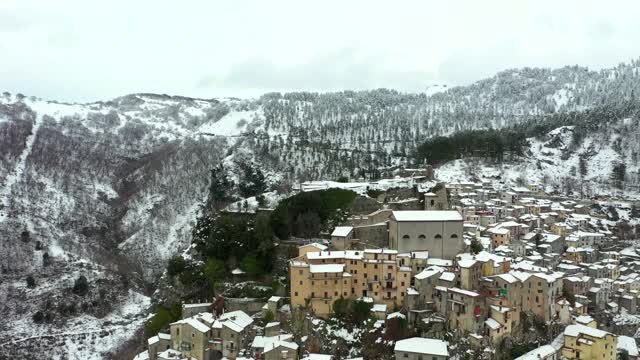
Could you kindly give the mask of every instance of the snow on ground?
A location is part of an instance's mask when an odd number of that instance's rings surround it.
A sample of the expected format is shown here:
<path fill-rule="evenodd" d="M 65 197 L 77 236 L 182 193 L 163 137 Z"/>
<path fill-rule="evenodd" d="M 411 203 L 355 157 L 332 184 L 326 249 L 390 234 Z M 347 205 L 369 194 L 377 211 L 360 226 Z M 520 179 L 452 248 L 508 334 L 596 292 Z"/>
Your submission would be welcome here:
<path fill-rule="evenodd" d="M 248 124 L 252 123 L 256 119 L 260 117 L 260 112 L 251 110 L 249 111 L 234 111 L 232 110 L 218 121 L 213 123 L 207 123 L 203 125 L 198 129 L 198 133 L 205 134 L 212 134 L 222 136 L 237 136 L 242 134 L 246 129 Z"/>
<path fill-rule="evenodd" d="M 383 179 L 375 181 L 349 182 L 323 181 L 311 181 L 303 182 L 300 186 L 301 191 L 305 192 L 310 191 L 323 190 L 333 188 L 339 188 L 353 191 L 364 196 L 368 190 L 386 190 L 394 188 L 412 188 L 413 186 L 418 184 L 414 179 L 397 177 L 393 179 Z M 436 184 L 428 183 L 432 186 Z"/>
<path fill-rule="evenodd" d="M 27 165 L 27 159 L 32 150 L 39 129 L 42 122 L 42 115 L 37 115 L 32 128 L 31 134 L 27 137 L 25 149 L 23 151 L 20 155 L 12 172 L 6 177 L 4 185 L 0 190 L 0 201 L 5 209 L 9 209 L 11 205 L 11 194 L 13 186 L 21 181 L 24 172 Z M 5 222 L 7 215 L 4 211 L 0 211 L 0 223 Z"/>
<path fill-rule="evenodd" d="M 0 333 L 0 338 L 11 340 L 0 343 L 0 350 L 4 345 L 17 346 L 13 344 L 35 341 L 39 343 L 45 338 L 55 338 L 58 345 L 62 341 L 64 345 L 51 349 L 46 357 L 51 359 L 94 360 L 103 359 L 106 354 L 117 349 L 123 343 L 133 337 L 134 333 L 143 326 L 146 316 L 146 312 L 150 305 L 150 298 L 130 290 L 120 306 L 103 318 L 96 318 L 92 316 L 84 315 L 70 319 L 62 332 L 57 326 L 39 325 L 34 324 L 30 316 L 6 324 L 6 329 L 11 329 L 9 333 Z"/>
<path fill-rule="evenodd" d="M 580 155 L 585 156 L 587 168 L 587 173 L 584 177 L 584 189 L 586 196 L 597 195 L 612 195 L 615 191 L 611 187 L 609 180 L 613 165 L 616 161 L 620 161 L 624 157 L 611 147 L 618 135 L 611 135 L 611 138 L 604 141 L 595 134 L 584 139 L 578 147 L 573 144 L 573 126 L 564 126 L 553 130 L 542 139 L 534 138 L 528 139 L 530 145 L 526 156 L 515 159 L 505 159 L 502 164 L 494 163 L 475 158 L 460 159 L 448 162 L 435 169 L 435 176 L 438 180 L 448 182 L 471 181 L 475 179 L 499 181 L 507 185 L 514 185 L 519 182 L 537 183 L 545 185 L 547 191 L 563 191 L 563 185 L 573 186 L 574 192 L 579 192 L 579 188 L 582 181 L 580 173 Z M 639 195 L 628 187 L 624 195 L 631 198 L 635 198 Z M 639 169 L 627 161 L 627 175 Z"/>
<path fill-rule="evenodd" d="M 255 213 L 258 208 L 259 208 L 257 198 L 254 196 L 234 202 L 228 205 L 224 210 L 231 212 L 242 212 Z M 278 202 L 288 196 L 273 191 L 271 192 L 267 192 L 262 194 L 265 199 L 265 203 L 264 208 L 273 209 L 277 206 Z M 247 204 L 247 208 L 244 208 L 245 200 Z"/>

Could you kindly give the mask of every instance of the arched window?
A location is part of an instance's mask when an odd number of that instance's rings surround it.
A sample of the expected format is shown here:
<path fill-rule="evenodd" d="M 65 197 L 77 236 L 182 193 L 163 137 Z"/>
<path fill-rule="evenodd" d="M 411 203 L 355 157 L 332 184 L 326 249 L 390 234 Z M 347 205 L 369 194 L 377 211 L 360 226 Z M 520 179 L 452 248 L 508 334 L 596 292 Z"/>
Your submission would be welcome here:
<path fill-rule="evenodd" d="M 424 234 L 420 234 L 418 237 L 419 240 L 425 240 L 426 238 L 426 236 Z"/>
<path fill-rule="evenodd" d="M 451 238 L 458 238 L 457 234 L 453 234 L 452 233 Z"/>
<path fill-rule="evenodd" d="M 405 234 L 402 238 L 403 240 L 407 240 L 410 239 L 410 236 Z"/>
<path fill-rule="evenodd" d="M 443 237 L 439 234 L 436 234 L 435 237 L 435 239 L 440 239 Z"/>

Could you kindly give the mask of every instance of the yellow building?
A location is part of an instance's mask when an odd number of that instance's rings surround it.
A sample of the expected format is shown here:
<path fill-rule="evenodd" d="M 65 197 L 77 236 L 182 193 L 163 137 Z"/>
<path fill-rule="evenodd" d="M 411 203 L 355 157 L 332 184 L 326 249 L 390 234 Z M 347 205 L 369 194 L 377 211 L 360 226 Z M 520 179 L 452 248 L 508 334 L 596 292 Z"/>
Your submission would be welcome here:
<path fill-rule="evenodd" d="M 508 245 L 511 241 L 511 233 L 508 229 L 504 228 L 492 228 L 486 231 L 490 234 L 492 245 L 494 249 L 502 245 Z"/>
<path fill-rule="evenodd" d="M 559 222 L 551 224 L 551 232 L 554 234 L 561 236 L 566 236 L 572 232 L 573 230 L 569 224 L 562 222 Z"/>
<path fill-rule="evenodd" d="M 368 249 L 361 251 L 350 250 L 346 251 L 331 251 L 311 252 L 290 261 L 291 301 L 292 306 L 305 306 L 311 308 L 318 316 L 328 316 L 332 311 L 333 302 L 341 298 L 356 299 L 362 297 L 368 297 L 378 304 L 386 304 L 390 309 L 403 304 L 406 290 L 410 286 L 412 270 L 410 257 L 399 258 L 396 250 L 382 249 Z"/>
<path fill-rule="evenodd" d="M 303 245 L 298 247 L 298 256 L 304 256 L 306 253 L 311 252 L 315 252 L 324 251 L 328 249 L 328 247 L 322 244 L 318 243 L 311 243 L 309 244 Z"/>
<path fill-rule="evenodd" d="M 485 322 L 485 334 L 488 335 L 491 340 L 494 344 L 504 337 L 510 335 L 519 318 L 519 312 L 514 308 L 498 305 L 490 305 L 489 316 Z M 496 302 L 499 300 L 494 298 L 489 301 Z"/>
<path fill-rule="evenodd" d="M 564 345 L 562 349 L 562 356 L 568 359 L 594 359 L 615 360 L 616 356 L 617 338 L 614 334 L 601 330 L 582 325 L 570 325 L 565 328 L 564 335 Z"/>

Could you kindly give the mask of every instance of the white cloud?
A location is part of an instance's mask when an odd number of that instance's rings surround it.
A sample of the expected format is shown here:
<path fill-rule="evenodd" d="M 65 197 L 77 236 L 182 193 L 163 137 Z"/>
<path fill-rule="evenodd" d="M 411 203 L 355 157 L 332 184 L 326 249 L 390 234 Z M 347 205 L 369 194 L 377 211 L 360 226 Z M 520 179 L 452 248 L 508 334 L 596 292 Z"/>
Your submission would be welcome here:
<path fill-rule="evenodd" d="M 133 92 L 156 92 L 205 97 L 222 96 L 254 96 L 268 90 L 325 90 L 391 87 L 406 91 L 419 91 L 432 83 L 466 84 L 506 68 L 526 66 L 554 67 L 577 64 L 597 68 L 609 66 L 640 56 L 636 44 L 640 34 L 640 24 L 636 20 L 640 2 L 624 1 L 604 5 L 599 1 L 545 1 L 525 2 L 503 1 L 406 2 L 348 1 L 301 2 L 297 1 L 123 1 L 95 2 L 64 0 L 55 2 L 4 0 L 0 7 L 0 89 L 62 100 L 85 101 L 105 99 Z"/>

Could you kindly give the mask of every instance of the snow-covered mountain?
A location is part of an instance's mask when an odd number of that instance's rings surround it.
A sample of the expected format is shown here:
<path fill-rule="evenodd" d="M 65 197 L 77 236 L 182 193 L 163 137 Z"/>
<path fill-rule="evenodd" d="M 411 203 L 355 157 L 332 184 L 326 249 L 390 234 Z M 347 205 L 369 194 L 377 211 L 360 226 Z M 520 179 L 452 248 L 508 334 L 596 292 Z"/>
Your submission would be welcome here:
<path fill-rule="evenodd" d="M 132 94 L 108 101 L 85 104 L 67 104 L 7 93 L 0 96 L 0 307 L 7 315 L 0 329 L 0 354 L 30 347 L 40 336 L 62 334 L 53 347 L 64 353 L 64 348 L 98 349 L 95 343 L 71 329 L 83 322 L 92 328 L 107 320 L 118 325 L 113 331 L 123 338 L 131 336 L 142 320 L 128 310 L 144 308 L 149 300 L 143 294 L 165 267 L 166 260 L 187 246 L 199 206 L 205 198 L 209 170 L 223 160 L 233 172 L 235 162 L 255 161 L 267 175 L 272 192 L 286 193 L 295 181 L 333 179 L 341 175 L 360 176 L 376 168 L 393 166 L 409 161 L 416 144 L 429 137 L 467 129 L 498 127 L 541 119 L 547 114 L 586 109 L 620 99 L 633 98 L 640 89 L 639 61 L 617 67 L 596 72 L 577 67 L 508 70 L 474 84 L 426 94 L 406 94 L 384 89 L 357 92 L 266 94 L 258 99 L 202 99 L 152 94 Z M 574 155 L 557 162 L 562 149 L 532 142 L 529 165 L 565 170 L 575 163 Z M 597 176 L 603 163 L 617 156 L 633 156 L 600 148 L 606 144 L 595 136 L 581 144 L 584 152 L 595 151 L 589 166 L 590 175 Z M 71 291 L 80 275 L 88 279 L 90 294 L 82 296 Z M 53 315 L 36 323 L 37 311 Z M 70 301 L 76 305 L 74 312 L 59 305 Z M 635 122 L 624 139 L 638 133 Z M 114 344 L 99 351 L 114 351 Z M 29 275 L 36 283 L 26 286 Z M 558 137 L 571 129 L 558 130 Z"/>

